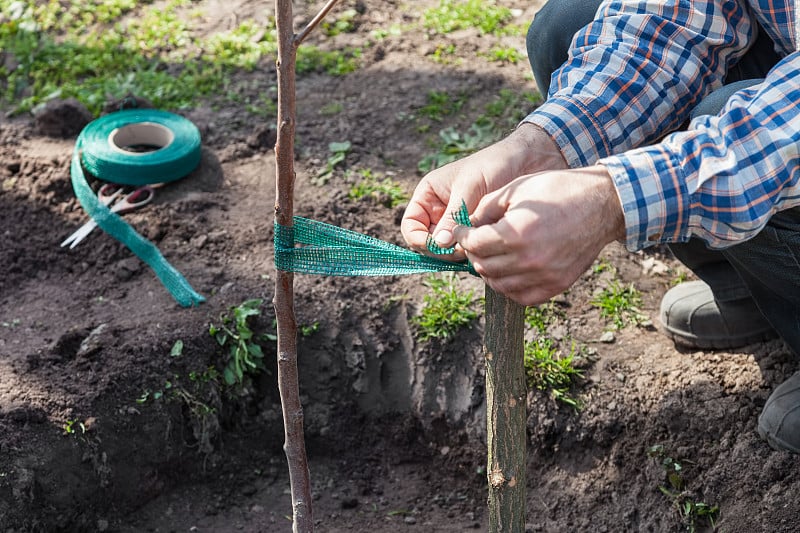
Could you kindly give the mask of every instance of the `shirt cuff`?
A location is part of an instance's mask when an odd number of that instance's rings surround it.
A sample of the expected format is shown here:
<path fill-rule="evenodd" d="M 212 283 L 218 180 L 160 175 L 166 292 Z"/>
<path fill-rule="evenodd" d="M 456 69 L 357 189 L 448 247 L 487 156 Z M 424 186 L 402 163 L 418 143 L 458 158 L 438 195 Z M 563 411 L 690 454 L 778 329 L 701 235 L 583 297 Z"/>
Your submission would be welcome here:
<path fill-rule="evenodd" d="M 626 229 L 626 248 L 630 251 L 636 251 L 660 243 L 688 242 L 690 236 L 689 221 L 689 196 L 686 185 L 686 177 L 678 160 L 663 144 L 653 146 L 632 150 L 620 155 L 600 159 L 597 163 L 603 165 L 608 169 L 617 190 L 624 214 Z"/>
<path fill-rule="evenodd" d="M 584 167 L 593 164 L 601 157 L 607 156 L 612 152 L 608 138 L 602 125 L 598 122 L 589 108 L 573 97 L 569 98 L 555 96 L 548 99 L 534 111 L 521 121 L 531 123 L 543 128 L 556 142 L 570 168 Z"/>

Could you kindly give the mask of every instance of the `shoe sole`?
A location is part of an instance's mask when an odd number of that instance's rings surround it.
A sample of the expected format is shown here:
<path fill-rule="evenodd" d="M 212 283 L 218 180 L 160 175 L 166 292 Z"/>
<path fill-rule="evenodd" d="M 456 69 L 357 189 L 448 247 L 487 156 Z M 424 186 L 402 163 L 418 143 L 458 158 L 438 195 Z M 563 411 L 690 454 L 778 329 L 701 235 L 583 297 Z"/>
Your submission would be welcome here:
<path fill-rule="evenodd" d="M 721 337 L 713 338 L 688 335 L 684 332 L 673 329 L 661 322 L 659 325 L 663 333 L 677 345 L 687 348 L 712 349 L 730 349 L 739 348 L 747 345 L 771 340 L 778 337 L 777 333 L 773 330 L 766 330 L 758 332 L 746 337 L 732 338 L 734 337 Z"/>

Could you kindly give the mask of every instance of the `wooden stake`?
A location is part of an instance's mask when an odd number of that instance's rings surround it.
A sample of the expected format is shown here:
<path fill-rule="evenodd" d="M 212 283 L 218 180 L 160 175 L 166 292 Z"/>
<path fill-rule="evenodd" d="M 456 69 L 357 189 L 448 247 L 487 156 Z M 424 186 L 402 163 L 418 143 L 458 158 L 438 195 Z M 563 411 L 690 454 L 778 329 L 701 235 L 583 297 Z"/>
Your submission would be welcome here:
<path fill-rule="evenodd" d="M 523 333 L 524 308 L 501 294 L 497 293 L 487 286 L 485 296 L 486 327 L 484 341 L 484 352 L 486 363 L 487 439 L 487 466 L 490 531 L 494 533 L 525 533 L 526 442 L 526 384 L 523 357 L 524 344 Z"/>

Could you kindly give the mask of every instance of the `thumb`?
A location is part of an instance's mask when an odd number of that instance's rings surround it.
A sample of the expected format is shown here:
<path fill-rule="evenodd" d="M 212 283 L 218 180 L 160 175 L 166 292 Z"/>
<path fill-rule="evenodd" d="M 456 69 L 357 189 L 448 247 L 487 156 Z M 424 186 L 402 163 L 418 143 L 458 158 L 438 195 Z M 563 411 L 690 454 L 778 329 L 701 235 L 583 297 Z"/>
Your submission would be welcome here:
<path fill-rule="evenodd" d="M 471 212 L 478 202 L 477 198 L 472 199 L 466 197 L 474 195 L 462 194 L 455 190 L 450 198 L 444 214 L 432 233 L 434 242 L 439 246 L 443 248 L 449 248 L 455 244 L 454 229 L 459 223 L 456 216 L 461 210 L 464 204 L 467 208 L 467 212 Z"/>

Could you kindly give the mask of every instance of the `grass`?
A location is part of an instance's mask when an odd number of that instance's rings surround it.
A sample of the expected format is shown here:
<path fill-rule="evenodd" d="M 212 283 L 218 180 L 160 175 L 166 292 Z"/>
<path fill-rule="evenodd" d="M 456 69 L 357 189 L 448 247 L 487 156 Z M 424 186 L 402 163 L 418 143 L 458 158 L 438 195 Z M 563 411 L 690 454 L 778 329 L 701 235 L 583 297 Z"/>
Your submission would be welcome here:
<path fill-rule="evenodd" d="M 484 110 L 469 127 L 466 132 L 460 132 L 452 126 L 440 130 L 437 141 L 433 143 L 434 151 L 424 156 L 418 163 L 418 171 L 423 174 L 470 154 L 500 139 L 522 119 L 537 104 L 541 101 L 541 96 L 535 92 L 515 92 L 504 88 L 492 101 L 485 105 Z"/>
<path fill-rule="evenodd" d="M 435 338 L 445 340 L 453 338 L 462 328 L 467 327 L 478 318 L 478 314 L 474 307 L 476 301 L 473 290 L 463 292 L 458 289 L 457 279 L 456 275 L 446 275 L 438 276 L 432 275 L 424 282 L 430 289 L 430 293 L 424 296 L 423 303 L 420 313 L 412 318 L 412 323 L 417 326 L 419 334 L 419 340 L 427 341 Z"/>
<path fill-rule="evenodd" d="M 273 58 L 277 49 L 273 18 L 263 24 L 247 18 L 231 30 L 200 38 L 195 36 L 191 22 L 199 13 L 188 11 L 193 4 L 188 0 L 173 0 L 159 6 L 127 0 L 94 0 L 72 3 L 65 10 L 57 0 L 44 2 L 8 0 L 0 0 L 0 48 L 7 56 L 0 66 L 0 104 L 11 106 L 16 113 L 25 112 L 50 99 L 74 97 L 85 104 L 96 116 L 106 101 L 119 99 L 131 93 L 151 101 L 155 107 L 166 109 L 182 109 L 196 105 L 203 98 L 211 103 L 223 101 L 238 103 L 253 90 L 231 75 L 239 71 L 248 71 Z M 325 72 L 331 75 L 344 75 L 358 68 L 361 48 L 326 51 L 311 45 L 302 45 L 298 51 L 297 73 Z M 247 102 L 246 109 L 253 112 L 275 111 L 259 102 Z"/>
<path fill-rule="evenodd" d="M 363 169 L 358 172 L 360 179 L 350 187 L 348 194 L 349 199 L 358 200 L 369 197 L 373 197 L 377 199 L 387 207 L 395 207 L 408 200 L 409 197 L 401 185 L 397 183 L 390 178 L 377 175 L 368 169 Z"/>
<path fill-rule="evenodd" d="M 487 2 L 480 0 L 441 0 L 439 6 L 423 11 L 423 27 L 435 33 L 445 34 L 464 29 L 477 28 L 480 33 L 497 35 L 502 34 L 505 27 L 512 17 L 511 9 L 504 7 L 498 6 L 493 2 Z"/>
<path fill-rule="evenodd" d="M 591 301 L 591 305 L 599 309 L 601 317 L 611 321 L 615 329 L 623 329 L 627 324 L 642 325 L 650 320 L 638 310 L 641 303 L 641 293 L 631 284 L 623 286 L 617 280 L 613 280 L 607 287 L 602 289 Z"/>
<path fill-rule="evenodd" d="M 666 483 L 659 485 L 659 489 L 669 500 L 678 513 L 682 523 L 689 533 L 695 533 L 699 528 L 704 529 L 709 526 L 715 531 L 720 512 L 719 505 L 711 505 L 695 499 L 691 493 L 686 490 L 686 482 L 684 476 L 685 464 L 691 464 L 691 461 L 677 460 L 669 455 L 663 445 L 653 445 L 647 451 L 648 456 L 658 461 L 664 471 Z"/>
<path fill-rule="evenodd" d="M 463 90 L 455 95 L 445 91 L 438 91 L 432 90 L 427 93 L 427 103 L 423 106 L 416 110 L 416 114 L 421 117 L 427 118 L 433 121 L 440 122 L 446 117 L 454 114 L 461 110 L 468 98 L 467 94 Z"/>
<path fill-rule="evenodd" d="M 540 337 L 524 344 L 524 364 L 529 387 L 544 391 L 549 391 L 554 399 L 578 409 L 582 407 L 580 400 L 572 396 L 569 391 L 575 382 L 583 377 L 583 372 L 574 366 L 574 359 L 577 354 L 575 344 L 572 345 L 569 354 L 562 354 L 552 340 L 546 337 Z"/>

